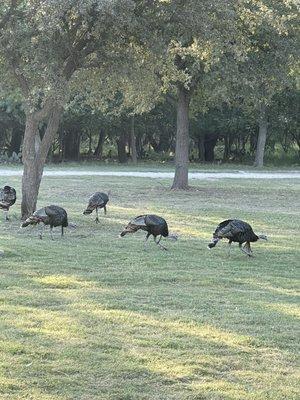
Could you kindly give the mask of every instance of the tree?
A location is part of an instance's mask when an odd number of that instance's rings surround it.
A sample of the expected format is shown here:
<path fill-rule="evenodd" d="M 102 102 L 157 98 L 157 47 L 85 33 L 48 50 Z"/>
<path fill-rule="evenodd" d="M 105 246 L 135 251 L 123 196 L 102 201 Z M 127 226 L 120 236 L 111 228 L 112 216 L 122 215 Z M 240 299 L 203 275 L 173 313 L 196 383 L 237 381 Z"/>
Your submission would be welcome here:
<path fill-rule="evenodd" d="M 67 2 L 60 0 L 49 2 L 38 0 L 37 1 L 19 2 L 14 1 L 9 9 L 0 7 L 1 14 L 0 19 L 2 29 L 1 33 L 0 56 L 6 71 L 7 78 L 12 80 L 22 94 L 26 120 L 23 147 L 23 161 L 24 167 L 22 183 L 22 218 L 25 218 L 35 210 L 39 188 L 47 155 L 58 128 L 64 107 L 69 97 L 69 86 L 77 71 L 83 68 L 88 68 L 93 61 L 106 63 L 112 51 L 113 44 L 119 40 L 125 40 L 118 34 L 126 32 L 131 16 L 132 4 L 130 0 L 121 2 L 108 0 L 94 1 L 88 0 Z M 42 124 L 45 128 L 41 131 Z"/>
<path fill-rule="evenodd" d="M 0 125 L 2 133 L 3 147 L 7 152 L 9 157 L 11 157 L 13 153 L 19 154 L 21 150 L 21 146 L 23 138 L 24 130 L 24 113 L 21 106 L 20 102 L 12 97 L 7 96 L 6 100 L 0 101 Z"/>
<path fill-rule="evenodd" d="M 192 97 L 199 84 L 204 78 L 217 64 L 221 64 L 226 50 L 234 53 L 236 58 L 240 57 L 246 47 L 240 37 L 238 28 L 240 21 L 239 3 L 235 1 L 219 1 L 215 7 L 210 0 L 198 1 L 193 0 L 185 1 L 178 0 L 170 2 L 160 2 L 159 7 L 159 17 L 155 23 L 155 27 L 160 34 L 161 52 L 165 58 L 165 66 L 161 73 L 161 78 L 177 95 L 177 121 L 175 163 L 175 174 L 172 189 L 188 189 L 189 135 L 189 114 Z M 159 30 L 159 24 L 165 28 Z M 232 46 L 233 40 L 237 44 Z"/>
<path fill-rule="evenodd" d="M 234 80 L 235 90 L 239 92 L 244 101 L 252 108 L 252 112 L 257 114 L 258 128 L 258 133 L 254 166 L 259 167 L 263 167 L 265 148 L 269 122 L 269 111 L 274 95 L 289 87 L 292 87 L 294 79 L 292 75 L 292 70 L 296 62 L 297 54 L 299 51 L 299 42 L 297 39 L 297 26 L 299 26 L 299 14 L 296 1 L 286 1 L 280 2 L 268 0 L 263 2 L 247 12 L 244 25 L 249 42 L 249 50 L 246 58 L 237 64 L 234 73 Z"/>
<path fill-rule="evenodd" d="M 94 63 L 95 67 L 85 70 L 81 70 L 77 75 L 72 86 L 72 90 L 74 97 L 81 96 L 83 104 L 87 105 L 96 113 L 101 113 L 114 120 L 115 130 L 118 130 L 116 142 L 119 156 L 119 160 L 122 164 L 127 161 L 126 144 L 130 150 L 131 160 L 136 164 L 137 158 L 135 122 L 136 117 L 151 111 L 162 98 L 162 90 L 161 83 L 155 71 L 161 66 L 160 61 L 147 47 L 147 45 L 138 40 L 140 33 L 135 31 L 136 37 L 131 37 L 131 41 L 127 44 L 121 43 L 121 48 L 117 49 L 117 44 L 114 45 L 114 50 L 119 54 L 123 53 L 124 57 L 121 63 L 116 62 L 112 65 L 101 65 Z"/>

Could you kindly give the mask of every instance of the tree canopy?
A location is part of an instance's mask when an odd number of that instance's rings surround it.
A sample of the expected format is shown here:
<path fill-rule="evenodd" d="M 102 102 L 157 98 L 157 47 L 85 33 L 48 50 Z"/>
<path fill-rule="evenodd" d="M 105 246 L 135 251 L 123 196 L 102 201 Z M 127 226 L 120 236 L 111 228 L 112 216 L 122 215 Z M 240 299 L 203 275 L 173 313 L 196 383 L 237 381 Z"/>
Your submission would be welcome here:
<path fill-rule="evenodd" d="M 81 152 L 101 158 L 106 146 L 108 158 L 116 155 L 125 163 L 129 155 L 134 162 L 141 157 L 156 156 L 175 160 L 175 176 L 172 188 L 188 188 L 188 164 L 190 159 L 212 161 L 215 157 L 215 149 L 221 144 L 224 153 L 216 158 L 255 160 L 256 165 L 262 166 L 265 148 L 278 142 L 284 150 L 299 148 L 297 112 L 290 111 L 299 104 L 299 42 L 298 38 L 299 8 L 297 0 L 221 0 L 214 2 L 207 0 L 142 0 L 3 0 L 0 6 L 0 70 L 3 78 L 0 84 L 0 119 L 2 135 L 0 146 L 10 153 L 20 154 L 24 165 L 22 212 L 24 217 L 34 210 L 46 158 L 50 152 L 52 159 L 78 158 Z"/>

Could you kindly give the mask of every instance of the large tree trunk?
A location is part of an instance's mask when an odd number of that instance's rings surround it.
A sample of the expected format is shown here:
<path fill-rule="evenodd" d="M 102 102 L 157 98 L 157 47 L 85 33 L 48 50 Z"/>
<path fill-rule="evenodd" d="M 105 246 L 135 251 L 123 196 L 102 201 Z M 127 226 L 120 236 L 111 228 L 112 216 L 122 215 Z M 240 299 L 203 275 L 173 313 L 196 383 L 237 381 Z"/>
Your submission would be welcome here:
<path fill-rule="evenodd" d="M 267 116 L 266 107 L 265 103 L 262 103 L 260 108 L 259 123 L 259 130 L 256 148 L 255 159 L 254 166 L 257 167 L 263 167 L 264 161 L 264 157 L 265 147 L 267 135 Z"/>
<path fill-rule="evenodd" d="M 125 163 L 127 162 L 126 145 L 126 136 L 124 132 L 122 131 L 118 140 L 117 141 L 118 155 L 118 159 L 120 163 Z"/>
<path fill-rule="evenodd" d="M 103 146 L 105 138 L 105 133 L 103 128 L 101 128 L 99 132 L 98 141 L 97 146 L 94 152 L 94 157 L 95 155 L 97 159 L 102 160 L 103 152 Z"/>
<path fill-rule="evenodd" d="M 223 158 L 223 162 L 225 162 L 229 160 L 229 158 L 231 147 L 230 139 L 229 134 L 225 134 L 224 139 L 224 147 Z"/>
<path fill-rule="evenodd" d="M 178 85 L 177 125 L 176 138 L 175 161 L 175 174 L 173 182 L 172 189 L 188 189 L 188 175 L 189 153 L 189 108 L 191 93 L 182 85 Z"/>
<path fill-rule="evenodd" d="M 39 134 L 39 127 L 38 129 L 39 122 L 35 120 L 34 116 L 31 114 L 27 116 L 26 121 L 25 131 L 23 144 L 22 159 L 24 167 L 23 171 L 22 184 L 22 202 L 21 207 L 22 219 L 26 219 L 36 208 L 37 198 L 39 186 L 40 185 L 38 177 L 40 173 L 37 160 L 36 155 L 38 144 L 37 138 Z"/>
<path fill-rule="evenodd" d="M 213 162 L 214 160 L 214 149 L 217 143 L 218 137 L 218 135 L 214 134 L 207 134 L 209 135 L 205 135 L 204 148 L 205 146 L 205 161 L 209 162 Z"/>
<path fill-rule="evenodd" d="M 22 159 L 24 166 L 22 181 L 22 200 L 21 207 L 22 219 L 25 219 L 35 211 L 36 207 L 38 194 L 44 167 L 47 155 L 58 128 L 61 114 L 62 114 L 62 108 L 55 105 L 49 113 L 47 127 L 44 135 L 42 139 L 40 138 L 39 125 L 42 119 L 40 118 L 38 113 L 31 113 L 26 116 L 26 122 L 23 146 Z"/>
<path fill-rule="evenodd" d="M 80 157 L 80 150 L 81 132 L 74 126 L 69 129 L 69 130 L 64 133 L 63 140 L 63 159 L 67 161 L 78 161 Z"/>
<path fill-rule="evenodd" d="M 134 116 L 132 116 L 131 121 L 130 137 L 131 151 L 131 159 L 133 164 L 137 164 L 137 151 L 136 144 L 135 127 L 135 120 Z"/>
<path fill-rule="evenodd" d="M 201 133 L 199 137 L 198 135 L 197 146 L 198 144 L 198 160 L 201 162 L 205 161 L 205 154 L 204 139 L 204 135 L 202 134 Z"/>

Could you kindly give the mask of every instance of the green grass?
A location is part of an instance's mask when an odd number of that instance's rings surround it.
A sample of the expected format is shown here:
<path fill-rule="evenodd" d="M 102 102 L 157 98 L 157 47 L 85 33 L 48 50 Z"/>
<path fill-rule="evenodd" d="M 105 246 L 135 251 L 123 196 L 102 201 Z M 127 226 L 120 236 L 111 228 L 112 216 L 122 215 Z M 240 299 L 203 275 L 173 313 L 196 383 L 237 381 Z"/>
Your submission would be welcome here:
<path fill-rule="evenodd" d="M 77 230 L 67 230 L 64 238 L 60 238 L 58 228 L 53 242 L 46 231 L 43 241 L 37 239 L 37 229 L 19 229 L 19 199 L 11 211 L 11 222 L 0 221 L 0 247 L 6 254 L 0 261 L 0 399 L 71 400 L 264 400 L 299 399 L 297 359 L 299 338 L 299 248 L 298 244 L 300 189 L 299 181 L 255 181 L 249 180 L 193 181 L 194 190 L 187 192 L 169 191 L 169 180 L 109 177 L 52 178 L 43 179 L 38 206 L 57 203 L 67 209 L 70 221 L 77 223 Z M 206 246 L 217 223 L 229 217 L 237 217 L 250 221 L 256 232 L 268 234 L 270 241 L 253 244 L 254 258 L 249 259 L 235 246 L 229 259 L 225 242 L 208 252 Z M 143 232 L 120 239 L 117 235 L 132 216 L 152 212 L 166 217 L 171 231 L 179 233 L 179 242 L 164 241 L 170 251 L 164 253 L 151 242 L 147 252 L 143 251 Z M 96 226 L 93 216 L 82 216 L 88 195 L 97 190 L 113 190 L 107 216 Z M 20 194 L 20 178 L 9 178 Z M 0 186 L 7 182 L 7 178 L 0 178 Z"/>
<path fill-rule="evenodd" d="M 134 165 L 129 162 L 126 164 L 122 165 L 117 162 L 83 161 L 79 163 L 72 162 L 56 163 L 48 163 L 45 170 L 59 170 L 63 169 L 90 170 L 117 171 L 121 170 L 124 171 L 137 171 L 141 172 L 148 171 L 154 171 L 174 172 L 174 162 L 156 161 L 139 161 L 137 165 Z M 233 172 L 238 170 L 257 172 L 276 172 L 283 171 L 283 172 L 292 170 L 298 172 L 300 168 L 299 164 L 285 165 L 276 166 L 267 164 L 264 168 L 257 168 L 250 164 L 224 163 L 226 164 L 210 163 L 196 163 L 194 162 L 189 165 L 190 172 L 205 171 Z M 19 164 L 0 164 L 0 169 L 16 169 L 21 170 L 22 166 Z"/>

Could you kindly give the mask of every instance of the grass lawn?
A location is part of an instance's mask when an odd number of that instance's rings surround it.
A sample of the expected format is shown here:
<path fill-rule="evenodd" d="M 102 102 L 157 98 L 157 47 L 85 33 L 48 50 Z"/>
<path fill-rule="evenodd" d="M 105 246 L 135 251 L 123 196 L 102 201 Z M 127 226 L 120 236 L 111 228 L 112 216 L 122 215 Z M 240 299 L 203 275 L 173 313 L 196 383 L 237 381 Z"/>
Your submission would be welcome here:
<path fill-rule="evenodd" d="M 47 164 L 45 169 L 49 171 L 54 170 L 74 169 L 78 170 L 125 171 L 136 171 L 141 172 L 148 171 L 159 172 L 157 171 L 168 172 L 174 172 L 174 162 L 143 161 L 139 161 L 137 165 L 134 165 L 130 163 L 121 165 L 117 162 L 107 161 L 102 162 L 100 161 L 83 161 L 79 163 L 69 162 Z M 225 164 L 211 163 L 198 163 L 194 162 L 189 164 L 189 168 L 190 172 L 210 172 L 214 171 L 219 172 L 234 172 L 238 171 L 261 172 L 275 172 L 300 171 L 300 165 L 284 165 L 280 166 L 266 165 L 261 170 L 249 164 L 223 163 Z M 18 170 L 22 171 L 22 168 L 21 164 L 1 164 L 0 169 Z"/>
<path fill-rule="evenodd" d="M 78 224 L 77 230 L 68 230 L 61 240 L 58 228 L 53 242 L 46 231 L 42 241 L 37 238 L 37 229 L 19 229 L 19 199 L 11 211 L 11 221 L 7 223 L 1 218 L 0 247 L 5 253 L 0 262 L 0 399 L 63 400 L 224 400 L 299 400 L 299 371 L 297 367 L 297 355 L 299 351 L 299 245 L 296 238 L 299 231 L 300 183 L 296 181 L 260 181 L 246 180 L 192 181 L 195 190 L 187 192 L 169 192 L 170 180 L 109 177 L 48 177 L 43 180 L 38 206 L 57 204 L 67 208 L 70 221 Z M 257 233 L 266 233 L 270 240 L 253 244 L 254 258 L 249 260 L 235 245 L 229 258 L 225 241 L 209 252 L 206 247 L 218 222 L 229 217 L 238 217 L 251 223 Z M 118 239 L 118 234 L 129 219 L 141 213 L 155 213 L 167 219 L 171 231 L 181 234 L 178 242 L 163 241 L 170 250 L 166 253 L 150 242 L 147 252 L 143 251 L 144 232 Z M 94 190 L 113 190 L 107 216 L 102 216 L 100 225 L 95 224 L 94 217 L 81 215 L 88 197 Z M 0 178 L 0 186 L 10 182 L 20 192 L 20 178 Z"/>

